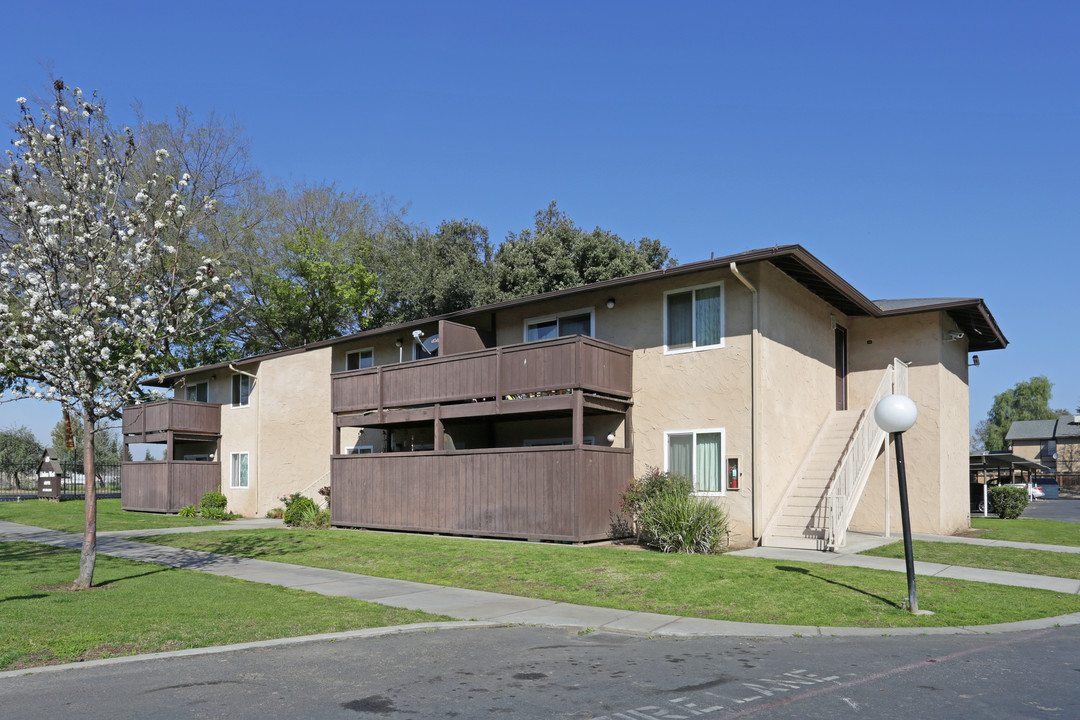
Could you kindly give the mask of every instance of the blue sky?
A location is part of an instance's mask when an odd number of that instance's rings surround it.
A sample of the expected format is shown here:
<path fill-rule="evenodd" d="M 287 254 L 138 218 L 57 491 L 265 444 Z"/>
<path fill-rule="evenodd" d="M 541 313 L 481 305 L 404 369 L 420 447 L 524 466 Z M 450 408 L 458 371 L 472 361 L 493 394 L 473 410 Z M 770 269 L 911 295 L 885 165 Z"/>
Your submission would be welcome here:
<path fill-rule="evenodd" d="M 531 225 L 533 213 L 554 199 L 581 227 L 603 226 L 626 238 L 659 237 L 682 262 L 776 244 L 801 243 L 871 299 L 946 296 L 984 298 L 1012 344 L 1007 350 L 983 353 L 971 376 L 972 424 L 985 416 L 995 394 L 1038 373 L 1055 382 L 1053 404 L 1073 411 L 1080 403 L 1077 279 L 1080 254 L 1080 3 L 635 2 L 307 2 L 48 3 L 50 17 L 25 2 L 6 10 L 5 60 L 0 69 L 0 118 L 14 119 L 16 96 L 34 94 L 52 73 L 106 97 L 115 119 L 137 98 L 151 117 L 163 118 L 182 103 L 200 117 L 213 110 L 236 117 L 253 140 L 255 163 L 271 177 L 324 182 L 409 204 L 411 219 L 433 226 L 443 219 L 466 217 L 487 225 L 495 241 Z M 60 413 L 54 405 L 0 404 L 0 428 L 25 423 L 44 440 Z"/>

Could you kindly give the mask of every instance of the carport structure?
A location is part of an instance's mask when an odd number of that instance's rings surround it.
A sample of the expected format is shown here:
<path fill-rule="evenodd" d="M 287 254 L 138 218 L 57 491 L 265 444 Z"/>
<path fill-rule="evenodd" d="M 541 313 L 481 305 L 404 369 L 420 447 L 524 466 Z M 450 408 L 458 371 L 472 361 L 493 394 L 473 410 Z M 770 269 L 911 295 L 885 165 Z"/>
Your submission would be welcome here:
<path fill-rule="evenodd" d="M 1050 468 L 1032 460 L 1007 452 L 981 451 L 970 451 L 969 467 L 971 488 L 971 500 L 973 505 L 977 503 L 982 512 L 982 517 L 988 517 L 988 486 L 1023 482 L 1030 487 L 1035 472 L 1049 472 Z"/>

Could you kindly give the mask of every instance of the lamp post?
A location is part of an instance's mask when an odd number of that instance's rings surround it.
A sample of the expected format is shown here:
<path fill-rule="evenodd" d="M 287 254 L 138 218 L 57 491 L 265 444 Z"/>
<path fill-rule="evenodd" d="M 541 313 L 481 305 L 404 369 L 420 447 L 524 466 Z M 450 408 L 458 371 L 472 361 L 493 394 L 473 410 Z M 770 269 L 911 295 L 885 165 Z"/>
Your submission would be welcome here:
<path fill-rule="evenodd" d="M 930 611 L 920 611 L 918 607 L 907 489 L 902 434 L 913 426 L 918 416 L 917 406 L 910 398 L 902 394 L 893 394 L 882 399 L 875 408 L 874 417 L 879 427 L 893 437 L 896 449 L 896 459 L 908 588 L 908 608 L 914 614 L 930 614 Z"/>

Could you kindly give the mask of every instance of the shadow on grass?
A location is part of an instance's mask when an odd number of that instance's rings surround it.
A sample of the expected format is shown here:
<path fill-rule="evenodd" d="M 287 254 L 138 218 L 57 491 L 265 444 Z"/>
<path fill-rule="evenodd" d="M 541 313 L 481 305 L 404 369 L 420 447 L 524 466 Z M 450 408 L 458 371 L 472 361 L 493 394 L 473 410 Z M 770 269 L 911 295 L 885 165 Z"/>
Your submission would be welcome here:
<path fill-rule="evenodd" d="M 776 566 L 776 569 L 780 571 L 800 574 L 817 579 L 832 585 L 838 586 L 875 599 L 880 601 L 885 604 L 900 610 L 902 606 L 898 603 L 856 587 L 850 585 L 817 575 L 804 568 L 800 568 L 788 566 Z"/>
<path fill-rule="evenodd" d="M 224 539 L 215 538 L 211 542 L 199 549 L 199 552 L 210 553 L 217 555 L 234 556 L 241 558 L 257 559 L 267 557 L 279 559 L 290 554 L 295 550 L 303 550 L 302 546 L 298 544 L 294 547 L 262 537 L 241 537 Z"/>

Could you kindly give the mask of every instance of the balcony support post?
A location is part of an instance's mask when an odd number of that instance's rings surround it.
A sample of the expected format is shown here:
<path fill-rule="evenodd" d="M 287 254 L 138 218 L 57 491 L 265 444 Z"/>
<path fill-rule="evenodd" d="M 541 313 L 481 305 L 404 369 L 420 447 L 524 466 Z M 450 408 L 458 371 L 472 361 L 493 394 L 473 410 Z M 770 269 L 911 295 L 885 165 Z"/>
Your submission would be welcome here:
<path fill-rule="evenodd" d="M 584 403 L 583 392 L 579 389 L 573 390 L 572 438 L 572 442 L 575 447 L 580 447 L 583 443 L 584 432 L 583 429 Z"/>
<path fill-rule="evenodd" d="M 436 403 L 433 408 L 434 424 L 434 443 L 433 448 L 436 452 L 444 450 L 444 428 L 440 413 L 441 405 Z"/>

